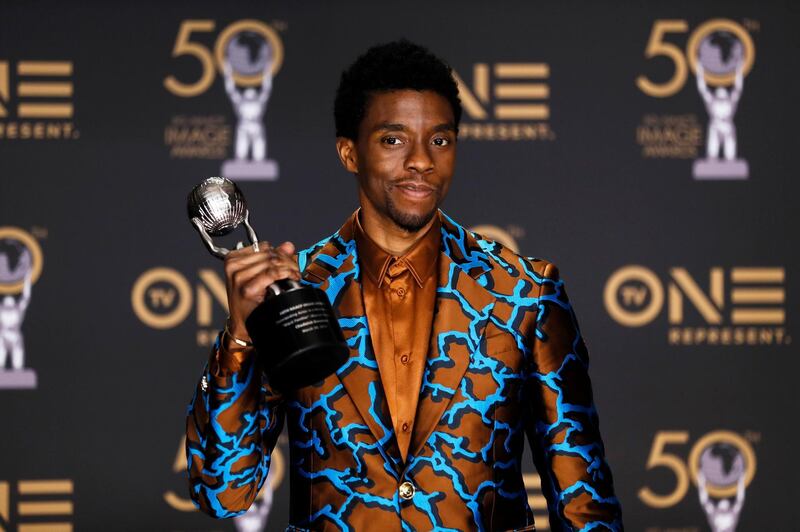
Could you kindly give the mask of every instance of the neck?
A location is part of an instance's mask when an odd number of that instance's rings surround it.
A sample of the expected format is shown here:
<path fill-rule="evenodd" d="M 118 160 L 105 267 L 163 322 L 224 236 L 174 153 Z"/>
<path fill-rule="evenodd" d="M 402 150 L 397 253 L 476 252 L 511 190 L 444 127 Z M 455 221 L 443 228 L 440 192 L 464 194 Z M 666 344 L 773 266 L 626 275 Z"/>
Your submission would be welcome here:
<path fill-rule="evenodd" d="M 392 220 L 385 217 L 379 213 L 366 202 L 362 202 L 362 207 L 359 214 L 359 221 L 365 233 L 379 246 L 388 253 L 395 256 L 401 256 L 414 246 L 425 235 L 435 221 L 434 217 L 424 226 L 415 232 L 409 232 L 395 224 Z"/>

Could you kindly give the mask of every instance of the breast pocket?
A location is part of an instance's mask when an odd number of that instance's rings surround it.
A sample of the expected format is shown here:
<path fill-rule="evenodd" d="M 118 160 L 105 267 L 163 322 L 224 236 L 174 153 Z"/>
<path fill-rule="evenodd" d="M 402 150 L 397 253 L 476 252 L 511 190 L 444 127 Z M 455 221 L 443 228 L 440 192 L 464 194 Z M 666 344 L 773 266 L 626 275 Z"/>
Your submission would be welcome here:
<path fill-rule="evenodd" d="M 523 353 L 519 348 L 515 337 L 509 333 L 504 331 L 500 331 L 489 336 L 486 336 L 484 342 L 484 353 L 495 363 L 499 363 L 496 370 L 504 373 L 509 372 L 515 374 L 519 373 L 524 367 Z"/>

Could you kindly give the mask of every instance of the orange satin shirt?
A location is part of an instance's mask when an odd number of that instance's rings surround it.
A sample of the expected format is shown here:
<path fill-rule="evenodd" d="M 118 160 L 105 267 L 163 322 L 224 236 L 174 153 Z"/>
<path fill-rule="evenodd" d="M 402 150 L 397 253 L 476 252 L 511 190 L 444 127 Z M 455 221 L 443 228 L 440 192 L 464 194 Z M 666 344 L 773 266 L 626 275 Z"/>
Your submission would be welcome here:
<path fill-rule="evenodd" d="M 406 460 L 415 418 L 420 388 L 428 350 L 436 296 L 437 280 L 436 276 L 441 236 L 438 215 L 426 234 L 403 256 L 397 257 L 386 252 L 367 235 L 356 215 L 355 234 L 357 254 L 362 272 L 362 292 L 368 324 L 383 386 L 402 459 Z"/>

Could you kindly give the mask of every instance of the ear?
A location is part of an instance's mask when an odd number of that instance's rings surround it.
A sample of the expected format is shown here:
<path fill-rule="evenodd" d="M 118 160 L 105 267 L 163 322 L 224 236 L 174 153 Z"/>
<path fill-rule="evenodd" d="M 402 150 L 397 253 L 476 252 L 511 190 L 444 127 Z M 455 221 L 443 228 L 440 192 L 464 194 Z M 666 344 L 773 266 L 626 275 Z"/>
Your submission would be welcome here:
<path fill-rule="evenodd" d="M 351 139 L 344 137 L 337 137 L 336 143 L 336 147 L 341 163 L 348 172 L 356 174 L 358 173 L 358 163 L 355 142 Z"/>

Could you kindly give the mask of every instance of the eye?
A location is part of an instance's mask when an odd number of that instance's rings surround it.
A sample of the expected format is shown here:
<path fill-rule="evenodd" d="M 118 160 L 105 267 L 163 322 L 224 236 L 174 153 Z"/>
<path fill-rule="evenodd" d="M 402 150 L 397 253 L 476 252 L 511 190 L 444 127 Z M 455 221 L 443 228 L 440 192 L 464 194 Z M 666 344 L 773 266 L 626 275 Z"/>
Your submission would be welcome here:
<path fill-rule="evenodd" d="M 437 137 L 433 139 L 432 143 L 437 146 L 446 146 L 450 144 L 450 139 L 446 137 Z"/>
<path fill-rule="evenodd" d="M 397 137 L 393 136 L 386 136 L 381 139 L 381 142 L 385 144 L 392 145 L 397 145 L 402 143 L 401 139 Z"/>

